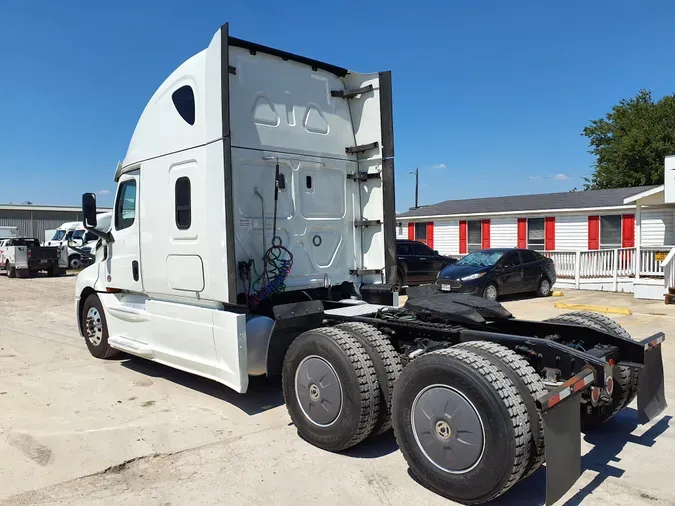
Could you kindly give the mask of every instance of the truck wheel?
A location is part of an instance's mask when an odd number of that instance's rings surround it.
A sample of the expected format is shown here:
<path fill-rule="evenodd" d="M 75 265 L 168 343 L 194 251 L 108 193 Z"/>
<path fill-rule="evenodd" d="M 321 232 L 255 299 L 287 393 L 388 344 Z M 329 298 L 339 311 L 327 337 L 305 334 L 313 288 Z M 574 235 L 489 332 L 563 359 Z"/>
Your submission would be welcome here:
<path fill-rule="evenodd" d="M 534 400 L 547 394 L 547 390 L 542 379 L 535 370 L 524 358 L 504 346 L 495 343 L 484 341 L 473 341 L 460 344 L 456 347 L 469 350 L 491 361 L 505 373 L 517 389 L 526 407 L 531 429 L 529 460 L 523 474 L 523 478 L 527 477 L 539 469 L 545 460 L 545 454 L 543 420 Z"/>
<path fill-rule="evenodd" d="M 81 268 L 82 267 L 82 263 L 81 259 L 79 255 L 70 255 L 68 258 L 69 268 L 73 270 L 76 270 Z"/>
<path fill-rule="evenodd" d="M 13 266 L 11 266 L 9 261 L 6 261 L 5 268 L 7 275 L 8 278 L 16 278 L 16 268 Z"/>
<path fill-rule="evenodd" d="M 394 432 L 400 448 L 412 472 L 425 486 L 450 499 L 467 504 L 477 504 L 489 501 L 501 495 L 520 479 L 528 462 L 530 431 L 529 417 L 523 401 L 512 381 L 493 363 L 471 351 L 454 347 L 425 354 L 411 362 L 403 371 L 395 387 L 392 412 Z"/>
<path fill-rule="evenodd" d="M 316 446 L 329 451 L 340 451 L 360 443 L 371 433 L 378 419 L 379 411 L 379 393 L 377 375 L 371 359 L 358 340 L 342 330 L 334 328 L 320 328 L 307 331 L 295 339 L 287 351 L 283 364 L 282 379 L 284 398 L 289 414 L 301 437 Z"/>
<path fill-rule="evenodd" d="M 379 416 L 371 435 L 377 435 L 391 429 L 391 401 L 395 384 L 403 369 L 400 357 L 394 348 L 389 338 L 373 326 L 357 322 L 347 322 L 334 327 L 346 332 L 359 341 L 365 349 L 373 363 L 379 384 L 380 400 Z"/>
<path fill-rule="evenodd" d="M 637 393 L 637 383 L 638 371 L 625 366 L 615 365 L 613 369 L 614 385 L 611 404 L 588 408 L 582 404 L 581 421 L 582 429 L 591 429 L 598 426 L 610 419 L 631 402 Z M 626 330 L 613 320 L 597 313 L 582 311 L 563 314 L 543 321 L 557 323 L 569 323 L 589 327 L 622 337 L 630 339 L 630 336 Z"/>
<path fill-rule="evenodd" d="M 109 337 L 106 318 L 101 302 L 96 294 L 91 294 L 85 301 L 82 311 L 82 329 L 88 349 L 93 356 L 100 359 L 109 359 L 119 354 L 119 351 L 109 346 L 108 341 Z"/>

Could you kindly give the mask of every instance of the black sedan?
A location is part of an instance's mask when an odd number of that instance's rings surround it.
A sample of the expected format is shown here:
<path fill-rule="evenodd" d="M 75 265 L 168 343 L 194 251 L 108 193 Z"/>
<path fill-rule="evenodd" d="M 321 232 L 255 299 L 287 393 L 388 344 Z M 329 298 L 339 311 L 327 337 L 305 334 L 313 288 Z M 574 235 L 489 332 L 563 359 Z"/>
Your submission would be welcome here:
<path fill-rule="evenodd" d="M 527 292 L 535 292 L 542 297 L 551 294 L 551 289 L 556 280 L 556 276 L 553 261 L 539 253 L 531 250 L 506 248 L 504 249 L 487 249 L 470 253 L 456 263 L 445 268 L 439 273 L 436 283 L 442 291 L 451 292 L 467 293 L 484 297 L 491 300 L 496 300 L 499 295 Z"/>
<path fill-rule="evenodd" d="M 440 270 L 453 263 L 457 262 L 457 259 L 441 255 L 436 251 L 424 244 L 418 241 L 399 239 L 397 243 L 398 284 L 396 288 L 400 290 L 401 286 L 428 283 L 433 283 L 437 277 Z"/>

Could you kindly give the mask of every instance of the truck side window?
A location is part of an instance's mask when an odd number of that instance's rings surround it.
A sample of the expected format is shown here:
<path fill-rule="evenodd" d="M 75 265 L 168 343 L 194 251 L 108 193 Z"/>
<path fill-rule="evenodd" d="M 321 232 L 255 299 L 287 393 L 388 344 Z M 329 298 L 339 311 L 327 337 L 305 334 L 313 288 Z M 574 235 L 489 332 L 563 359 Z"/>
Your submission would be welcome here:
<path fill-rule="evenodd" d="M 191 224 L 191 185 L 189 177 L 179 177 L 175 183 L 175 220 L 177 228 L 181 230 L 184 230 L 189 228 Z"/>
<path fill-rule="evenodd" d="M 196 113 L 195 110 L 195 99 L 192 87 L 186 85 L 176 90 L 172 95 L 172 100 L 177 111 L 184 120 L 190 125 L 194 125 Z"/>
<path fill-rule="evenodd" d="M 136 196 L 136 180 L 129 180 L 122 183 L 118 192 L 117 201 L 115 207 L 115 226 L 116 230 L 123 230 L 133 225 L 135 218 Z"/>

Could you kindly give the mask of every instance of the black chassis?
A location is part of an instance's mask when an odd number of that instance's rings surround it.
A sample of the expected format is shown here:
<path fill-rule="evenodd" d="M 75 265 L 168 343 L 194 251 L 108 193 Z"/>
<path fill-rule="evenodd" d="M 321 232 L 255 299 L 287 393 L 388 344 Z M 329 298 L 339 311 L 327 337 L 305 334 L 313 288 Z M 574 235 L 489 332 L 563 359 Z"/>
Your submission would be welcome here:
<path fill-rule="evenodd" d="M 355 321 L 372 325 L 390 336 L 394 345 L 402 354 L 404 363 L 423 353 L 470 341 L 487 341 L 501 344 L 525 357 L 539 374 L 548 376 L 554 371 L 556 385 L 543 397 L 535 400 L 542 414 L 544 426 L 547 482 L 546 503 L 552 504 L 561 498 L 577 480 L 581 473 L 580 414 L 581 395 L 593 385 L 604 388 L 615 364 L 639 370 L 638 395 L 638 415 L 640 423 L 646 423 L 660 414 L 666 408 L 661 344 L 665 337 L 663 333 L 657 333 L 641 341 L 635 341 L 579 325 L 522 320 L 511 318 L 479 323 L 446 324 L 373 316 L 345 316 L 324 314 L 324 310 L 345 306 L 339 302 L 314 300 L 280 305 L 273 308 L 275 322 L 268 352 L 268 374 L 280 373 L 281 365 L 277 359 L 274 364 L 269 359 L 283 354 L 294 338 L 302 332 L 323 325 L 332 325 L 346 321 Z M 562 344 L 569 341 L 584 342 L 583 350 Z"/>

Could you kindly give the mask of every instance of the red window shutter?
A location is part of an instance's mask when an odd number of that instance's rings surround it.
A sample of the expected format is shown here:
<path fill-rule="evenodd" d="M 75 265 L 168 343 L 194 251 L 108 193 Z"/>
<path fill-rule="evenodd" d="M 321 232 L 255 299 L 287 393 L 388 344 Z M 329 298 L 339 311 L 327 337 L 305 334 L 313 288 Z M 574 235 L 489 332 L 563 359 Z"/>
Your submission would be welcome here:
<path fill-rule="evenodd" d="M 527 218 L 518 218 L 517 223 L 517 248 L 527 248 Z"/>
<path fill-rule="evenodd" d="M 414 240 L 415 225 L 411 222 L 409 222 L 408 225 L 408 239 L 410 240 Z"/>
<path fill-rule="evenodd" d="M 463 254 L 467 253 L 467 221 L 459 221 L 459 254 Z"/>
<path fill-rule="evenodd" d="M 434 249 L 434 223 L 429 221 L 426 225 L 426 234 L 427 238 L 426 242 L 428 247 L 432 249 Z"/>
<path fill-rule="evenodd" d="M 490 248 L 490 219 L 486 219 L 482 221 L 482 248 L 485 249 Z"/>
<path fill-rule="evenodd" d="M 550 251 L 555 250 L 555 217 L 545 217 L 545 250 Z"/>
<path fill-rule="evenodd" d="M 599 250 L 599 216 L 588 216 L 588 250 Z"/>
<path fill-rule="evenodd" d="M 622 247 L 627 248 L 631 248 L 635 246 L 635 215 L 631 214 L 626 214 L 622 216 Z"/>

